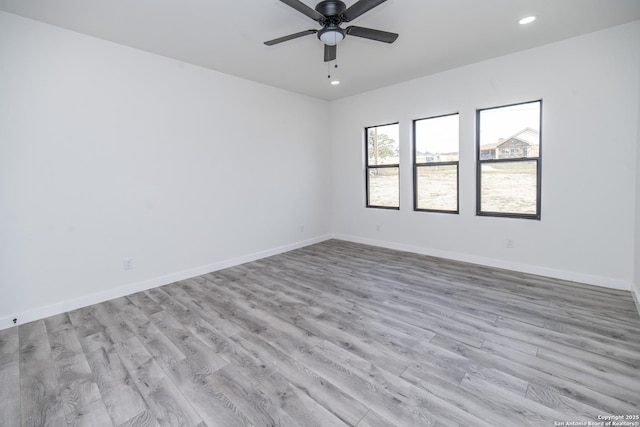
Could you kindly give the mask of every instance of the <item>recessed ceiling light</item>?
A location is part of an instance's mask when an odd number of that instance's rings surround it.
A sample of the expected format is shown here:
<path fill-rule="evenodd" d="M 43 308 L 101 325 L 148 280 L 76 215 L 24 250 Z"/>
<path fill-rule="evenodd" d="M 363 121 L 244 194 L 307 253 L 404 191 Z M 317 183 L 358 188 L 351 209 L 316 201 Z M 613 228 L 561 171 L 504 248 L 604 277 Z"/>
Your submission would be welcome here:
<path fill-rule="evenodd" d="M 531 23 L 536 20 L 536 17 L 534 16 L 528 16 L 519 20 L 518 23 L 521 25 L 525 25 Z"/>
<path fill-rule="evenodd" d="M 339 85 L 340 83 L 341 82 L 337 80 L 333 80 L 332 82 L 331 80 L 331 85 Z"/>

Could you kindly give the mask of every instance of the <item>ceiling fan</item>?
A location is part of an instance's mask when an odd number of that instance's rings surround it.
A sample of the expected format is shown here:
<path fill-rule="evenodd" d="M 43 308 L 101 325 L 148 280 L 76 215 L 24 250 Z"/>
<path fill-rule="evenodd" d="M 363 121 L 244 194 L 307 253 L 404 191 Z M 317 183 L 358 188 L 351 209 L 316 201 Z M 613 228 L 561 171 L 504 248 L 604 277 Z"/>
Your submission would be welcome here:
<path fill-rule="evenodd" d="M 398 38 L 398 34 L 379 30 L 355 26 L 349 26 L 343 29 L 339 25 L 345 22 L 349 22 L 379 5 L 387 0 L 359 0 L 347 8 L 344 2 L 337 0 L 324 0 L 316 5 L 315 10 L 298 0 L 279 0 L 321 24 L 323 28 L 319 30 L 311 29 L 288 35 L 264 42 L 265 45 L 270 46 L 304 36 L 317 33 L 318 38 L 324 43 L 324 62 L 336 60 L 336 45 L 348 35 L 364 38 L 387 43 L 392 43 Z"/>

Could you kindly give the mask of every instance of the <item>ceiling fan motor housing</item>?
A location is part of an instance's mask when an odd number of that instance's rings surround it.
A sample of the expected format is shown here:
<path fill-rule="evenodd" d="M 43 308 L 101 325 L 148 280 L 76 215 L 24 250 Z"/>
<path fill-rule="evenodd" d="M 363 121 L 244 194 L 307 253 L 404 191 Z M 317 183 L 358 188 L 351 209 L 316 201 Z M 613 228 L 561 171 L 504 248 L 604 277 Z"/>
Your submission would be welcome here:
<path fill-rule="evenodd" d="M 338 21 L 341 21 L 340 16 L 346 9 L 346 5 L 342 1 L 336 0 L 326 0 L 322 1 L 316 5 L 315 10 L 327 18 L 338 18 Z"/>

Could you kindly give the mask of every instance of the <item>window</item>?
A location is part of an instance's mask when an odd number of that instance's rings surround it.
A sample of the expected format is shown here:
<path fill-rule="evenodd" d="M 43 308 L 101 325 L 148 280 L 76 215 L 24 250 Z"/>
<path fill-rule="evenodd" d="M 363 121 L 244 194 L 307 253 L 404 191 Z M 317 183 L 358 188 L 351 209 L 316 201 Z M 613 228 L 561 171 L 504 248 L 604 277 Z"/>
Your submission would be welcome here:
<path fill-rule="evenodd" d="M 366 140 L 365 146 L 367 163 L 366 172 L 366 193 L 367 207 L 394 209 L 399 209 L 399 123 L 365 128 Z"/>
<path fill-rule="evenodd" d="M 414 128 L 414 211 L 424 211 L 458 213 L 459 205 L 458 201 L 459 137 L 459 114 L 452 114 L 443 116 L 414 120 L 413 124 Z"/>
<path fill-rule="evenodd" d="M 541 179 L 541 140 L 540 136 L 541 124 L 542 100 L 486 109 L 477 111 L 477 215 L 540 219 Z"/>

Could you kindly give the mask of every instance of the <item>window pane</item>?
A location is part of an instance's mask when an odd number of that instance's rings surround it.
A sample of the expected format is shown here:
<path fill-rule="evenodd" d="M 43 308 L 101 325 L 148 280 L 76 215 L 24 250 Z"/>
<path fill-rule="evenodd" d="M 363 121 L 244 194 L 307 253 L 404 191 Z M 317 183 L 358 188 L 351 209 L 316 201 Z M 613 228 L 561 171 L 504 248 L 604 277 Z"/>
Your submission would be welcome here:
<path fill-rule="evenodd" d="M 369 186 L 369 197 L 368 206 L 390 207 L 399 208 L 399 168 L 395 167 L 393 168 L 368 168 L 369 176 L 368 180 Z"/>
<path fill-rule="evenodd" d="M 478 125 L 478 138 L 477 145 L 479 178 L 478 193 L 478 214 L 501 214 L 540 219 L 540 190 L 537 186 L 541 172 L 539 163 L 541 152 L 540 124 L 542 100 L 525 103 L 481 110 L 477 113 Z M 509 159 L 518 159 L 522 161 L 509 161 Z M 536 159 L 531 161 L 521 160 Z"/>
<path fill-rule="evenodd" d="M 459 114 L 450 115 L 414 120 L 414 160 L 416 165 L 415 174 L 415 209 L 454 212 L 458 212 L 458 180 L 457 176 L 459 155 Z M 456 162 L 456 164 L 444 165 L 436 165 L 445 162 Z M 425 164 L 431 164 L 434 166 L 421 166 Z"/>
<path fill-rule="evenodd" d="M 459 118 L 458 114 L 425 119 L 415 121 L 415 159 L 416 163 L 438 162 L 459 161 Z"/>
<path fill-rule="evenodd" d="M 495 159 L 524 158 L 538 158 L 540 151 L 540 113 L 541 101 L 534 102 L 490 109 L 480 111 L 479 117 L 480 121 L 480 160 Z"/>
<path fill-rule="evenodd" d="M 378 165 L 399 164 L 399 124 L 391 124 L 389 125 L 379 126 L 367 128 L 367 138 L 368 166 Z"/>
<path fill-rule="evenodd" d="M 417 168 L 417 173 L 416 190 L 417 194 L 416 203 L 416 209 L 436 210 L 447 211 L 458 211 L 458 205 L 457 197 L 458 193 L 458 188 L 457 165 L 440 165 L 436 166 L 421 166 Z"/>
<path fill-rule="evenodd" d="M 517 162 L 481 163 L 481 212 L 534 215 L 537 213 L 537 162 L 533 161 Z"/>

